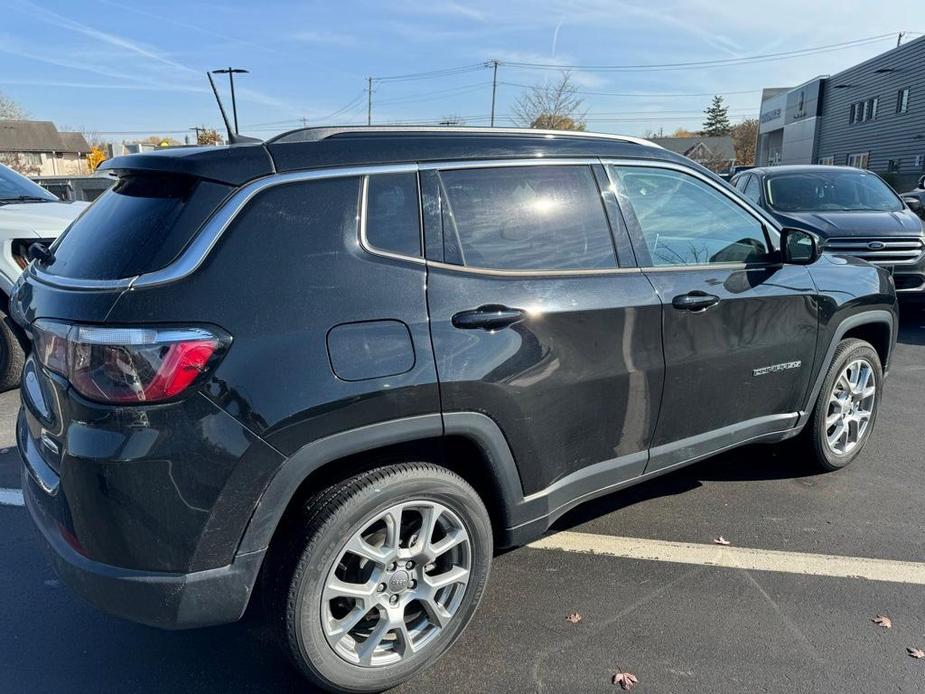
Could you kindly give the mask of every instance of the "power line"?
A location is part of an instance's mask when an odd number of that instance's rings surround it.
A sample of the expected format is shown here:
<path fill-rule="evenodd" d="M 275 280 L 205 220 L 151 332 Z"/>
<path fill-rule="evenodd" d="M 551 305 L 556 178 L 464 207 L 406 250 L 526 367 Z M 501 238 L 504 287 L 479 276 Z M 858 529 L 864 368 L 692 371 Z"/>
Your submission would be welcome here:
<path fill-rule="evenodd" d="M 487 62 L 462 66 L 453 67 L 436 70 L 398 75 L 380 76 L 374 76 L 368 79 L 377 82 L 412 81 L 414 80 L 431 79 L 467 73 L 485 69 L 490 66 Z"/>
<path fill-rule="evenodd" d="M 645 92 L 610 92 L 576 89 L 576 93 L 585 95 L 594 96 L 633 97 L 645 98 L 650 97 L 665 98 L 694 97 L 711 97 L 717 95 L 734 95 L 753 94 L 762 93 L 761 89 L 730 91 L 691 93 L 683 92 L 667 93 Z M 502 85 L 520 88 L 531 88 L 536 85 L 512 82 L 498 82 Z"/>
<path fill-rule="evenodd" d="M 676 70 L 718 67 L 763 62 L 802 56 L 854 47 L 894 38 L 895 34 L 891 33 L 833 44 L 794 50 L 724 59 L 657 64 L 589 65 L 518 62 L 512 61 L 502 63 L 508 67 L 530 69 L 551 70 L 612 71 L 651 71 Z"/>

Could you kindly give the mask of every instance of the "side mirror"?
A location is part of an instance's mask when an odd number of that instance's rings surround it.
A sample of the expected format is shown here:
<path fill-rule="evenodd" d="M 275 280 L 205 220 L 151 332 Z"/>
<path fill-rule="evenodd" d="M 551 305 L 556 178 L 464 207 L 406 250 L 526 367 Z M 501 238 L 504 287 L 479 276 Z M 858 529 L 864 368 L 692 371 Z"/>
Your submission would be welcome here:
<path fill-rule="evenodd" d="M 923 210 L 923 206 L 921 202 L 918 198 L 914 197 L 903 197 L 902 200 L 908 207 L 912 211 L 917 214 L 921 214 Z"/>
<path fill-rule="evenodd" d="M 816 261 L 819 257 L 819 239 L 814 233 L 799 229 L 786 228 L 781 231 L 780 239 L 782 259 L 785 264 L 808 265 Z"/>

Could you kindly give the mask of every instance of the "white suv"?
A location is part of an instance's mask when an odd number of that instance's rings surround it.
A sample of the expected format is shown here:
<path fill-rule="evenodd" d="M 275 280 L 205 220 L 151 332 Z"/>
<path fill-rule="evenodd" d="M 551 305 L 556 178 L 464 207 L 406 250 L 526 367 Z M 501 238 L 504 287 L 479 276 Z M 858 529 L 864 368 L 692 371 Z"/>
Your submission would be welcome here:
<path fill-rule="evenodd" d="M 0 164 L 0 392 L 18 385 L 24 357 L 24 346 L 27 342 L 19 327 L 8 317 L 9 296 L 13 285 L 29 261 L 28 251 L 32 244 L 38 242 L 49 244 L 89 205 L 84 202 L 64 202 L 51 193 L 25 177 Z"/>

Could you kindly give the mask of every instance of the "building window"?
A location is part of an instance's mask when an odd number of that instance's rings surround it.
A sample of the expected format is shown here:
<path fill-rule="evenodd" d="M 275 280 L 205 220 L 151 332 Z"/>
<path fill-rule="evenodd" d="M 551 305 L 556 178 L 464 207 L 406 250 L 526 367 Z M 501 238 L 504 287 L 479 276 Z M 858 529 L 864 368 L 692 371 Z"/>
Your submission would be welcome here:
<path fill-rule="evenodd" d="M 888 161 L 888 165 L 887 169 L 888 173 L 898 173 L 901 168 L 901 159 L 891 159 Z"/>
<path fill-rule="evenodd" d="M 862 116 L 861 118 L 862 122 L 867 121 L 870 117 L 870 100 L 862 102 L 861 106 L 862 112 Z"/>
<path fill-rule="evenodd" d="M 914 168 L 918 170 L 922 170 L 925 165 L 925 155 L 920 154 L 916 155 L 914 163 Z"/>
<path fill-rule="evenodd" d="M 897 95 L 897 99 L 896 112 L 901 114 L 908 111 L 910 92 L 909 88 L 900 89 Z"/>
<path fill-rule="evenodd" d="M 818 163 L 820 165 L 834 165 L 834 155 L 829 155 L 831 156 L 820 157 Z"/>
<path fill-rule="evenodd" d="M 24 152 L 22 154 L 23 160 L 26 165 L 35 166 L 41 166 L 42 162 L 42 157 L 41 153 L 37 152 Z"/>
<path fill-rule="evenodd" d="M 853 124 L 856 120 L 857 110 L 857 104 L 853 102 L 850 106 L 849 115 L 849 124 Z"/>
<path fill-rule="evenodd" d="M 878 115 L 879 107 L 879 96 L 869 100 L 870 106 L 870 119 L 876 119 Z"/>
<path fill-rule="evenodd" d="M 865 152 L 863 153 L 855 153 L 847 155 L 847 165 L 858 168 L 865 169 L 868 167 L 869 159 L 869 152 Z"/>

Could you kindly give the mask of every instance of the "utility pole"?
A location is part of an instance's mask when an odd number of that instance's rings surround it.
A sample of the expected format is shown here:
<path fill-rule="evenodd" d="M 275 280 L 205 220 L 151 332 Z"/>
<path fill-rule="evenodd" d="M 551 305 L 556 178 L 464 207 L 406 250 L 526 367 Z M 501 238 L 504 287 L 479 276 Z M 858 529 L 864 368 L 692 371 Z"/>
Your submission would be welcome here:
<path fill-rule="evenodd" d="M 193 127 L 189 129 L 194 131 L 196 136 L 196 144 L 198 145 L 200 142 L 200 131 L 204 129 L 203 128 L 196 126 L 198 127 Z"/>
<path fill-rule="evenodd" d="M 367 89 L 368 93 L 368 110 L 367 125 L 370 126 L 371 124 L 372 108 L 372 77 L 368 77 L 368 85 Z"/>
<path fill-rule="evenodd" d="M 233 75 L 236 74 L 246 74 L 250 72 L 245 69 L 229 67 L 226 68 L 213 70 L 212 74 L 228 74 L 230 83 L 231 102 L 232 102 L 234 128 L 235 134 L 239 134 L 234 86 Z"/>
<path fill-rule="evenodd" d="M 905 32 L 899 32 L 897 38 L 897 42 L 896 46 L 899 47 L 903 38 L 905 34 Z"/>
<path fill-rule="evenodd" d="M 499 64 L 498 60 L 494 59 L 489 62 L 493 68 L 492 98 L 491 103 L 491 110 L 490 127 L 494 127 L 495 121 L 496 90 L 497 86 L 497 73 Z"/>

